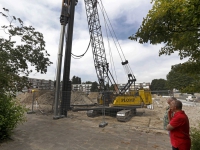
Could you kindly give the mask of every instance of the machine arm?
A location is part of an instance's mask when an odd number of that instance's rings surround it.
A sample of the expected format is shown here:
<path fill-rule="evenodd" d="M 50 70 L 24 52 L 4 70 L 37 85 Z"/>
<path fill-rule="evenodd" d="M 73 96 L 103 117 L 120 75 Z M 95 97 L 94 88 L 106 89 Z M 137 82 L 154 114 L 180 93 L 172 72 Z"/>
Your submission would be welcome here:
<path fill-rule="evenodd" d="M 108 73 L 108 64 L 107 62 L 105 50 L 103 40 L 101 28 L 99 18 L 97 7 L 97 0 L 83 0 L 85 1 L 85 5 L 87 18 L 89 30 L 90 37 L 91 39 L 91 43 L 93 55 L 94 63 L 98 79 L 100 86 L 100 90 L 103 91 L 105 87 L 105 86 L 109 80 Z"/>
<path fill-rule="evenodd" d="M 85 5 L 87 18 L 89 30 L 90 37 L 91 39 L 91 43 L 93 55 L 94 63 L 98 79 L 100 85 L 100 89 L 102 92 L 104 88 L 108 81 L 111 81 L 112 84 L 116 85 L 116 83 L 109 69 L 107 61 L 106 56 L 103 39 L 100 22 L 98 13 L 97 4 L 97 0 L 83 0 L 85 1 Z M 116 92 L 122 94 L 126 92 L 130 87 L 132 84 L 132 83 L 136 81 L 135 77 L 130 73 L 128 73 L 128 82 L 123 88 L 119 90 L 117 85 L 115 88 Z M 126 66 L 128 63 L 127 59 L 125 62 L 122 62 L 122 65 Z"/>

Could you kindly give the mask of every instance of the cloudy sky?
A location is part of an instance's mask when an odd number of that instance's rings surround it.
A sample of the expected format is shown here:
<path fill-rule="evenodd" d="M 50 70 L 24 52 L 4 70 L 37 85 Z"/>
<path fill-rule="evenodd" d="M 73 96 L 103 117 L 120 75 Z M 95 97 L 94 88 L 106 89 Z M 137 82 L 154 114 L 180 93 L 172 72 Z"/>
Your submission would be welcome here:
<path fill-rule="evenodd" d="M 134 41 L 129 40 L 128 37 L 135 33 L 139 27 L 143 19 L 151 8 L 150 0 L 103 0 L 99 0 L 104 6 L 124 54 L 138 82 L 150 82 L 154 79 L 166 79 L 166 76 L 170 70 L 172 65 L 187 61 L 185 60 L 180 60 L 177 53 L 170 56 L 158 56 L 158 52 L 162 45 L 154 45 L 146 44 L 142 45 Z M 47 74 L 41 74 L 34 72 L 29 76 L 33 78 L 56 80 L 56 72 L 57 60 L 61 26 L 59 20 L 62 0 L 20 0 L 13 2 L 13 0 L 0 0 L 0 11 L 3 12 L 3 8 L 9 9 L 9 14 L 22 19 L 25 25 L 31 25 L 39 32 L 43 33 L 46 44 L 46 49 L 50 55 L 50 59 L 53 63 L 48 69 Z M 72 53 L 76 55 L 81 55 L 86 51 L 89 41 L 89 35 L 84 2 L 84 0 L 79 0 L 75 9 L 74 31 L 73 38 Z M 82 82 L 89 81 L 97 81 L 96 70 L 95 72 L 91 46 L 85 56 L 80 59 L 71 58 L 71 65 L 70 78 L 77 76 L 81 78 Z M 113 41 L 110 41 L 115 66 L 118 83 L 127 83 L 127 76 L 121 64 L 121 60 L 120 60 Z M 105 34 L 104 25 L 101 12 L 99 9 L 100 20 L 102 27 L 103 36 L 106 52 L 109 53 L 107 45 L 108 41 Z M 1 16 L 0 25 L 5 24 L 5 19 Z M 107 58 L 109 63 L 110 58 Z M 0 34 L 4 34 L 1 31 Z M 106 56 L 110 56 L 107 53 Z"/>

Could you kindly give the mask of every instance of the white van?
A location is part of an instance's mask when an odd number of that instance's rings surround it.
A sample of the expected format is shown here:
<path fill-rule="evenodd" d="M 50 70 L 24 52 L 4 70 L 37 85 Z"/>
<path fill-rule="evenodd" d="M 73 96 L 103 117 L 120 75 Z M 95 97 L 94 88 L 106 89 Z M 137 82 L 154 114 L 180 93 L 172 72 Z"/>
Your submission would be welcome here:
<path fill-rule="evenodd" d="M 193 95 L 189 95 L 186 99 L 186 101 L 190 101 L 194 102 L 196 99 L 197 98 Z"/>

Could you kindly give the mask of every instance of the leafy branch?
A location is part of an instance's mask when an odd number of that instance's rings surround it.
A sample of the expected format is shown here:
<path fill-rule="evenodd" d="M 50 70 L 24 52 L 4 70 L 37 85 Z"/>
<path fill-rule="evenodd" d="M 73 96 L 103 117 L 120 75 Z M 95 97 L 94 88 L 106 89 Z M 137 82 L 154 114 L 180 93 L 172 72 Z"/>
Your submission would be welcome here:
<path fill-rule="evenodd" d="M 6 36 L 0 38 L 0 63 L 1 61 L 0 70 L 1 70 L 0 75 L 0 87 L 5 87 L 0 90 L 2 92 L 10 92 L 14 93 L 23 89 L 24 87 L 29 85 L 27 79 L 28 75 L 33 71 L 30 69 L 30 65 L 34 67 L 36 71 L 42 73 L 42 74 L 47 72 L 47 67 L 52 64 L 48 57 L 50 56 L 45 49 L 45 43 L 44 39 L 43 34 L 37 31 L 31 26 L 25 26 L 23 22 L 20 18 L 16 18 L 15 16 L 11 16 L 8 14 L 9 10 L 3 7 L 5 13 L 1 12 L 2 16 L 8 20 L 8 25 L 1 26 L 1 30 L 3 30 Z"/>

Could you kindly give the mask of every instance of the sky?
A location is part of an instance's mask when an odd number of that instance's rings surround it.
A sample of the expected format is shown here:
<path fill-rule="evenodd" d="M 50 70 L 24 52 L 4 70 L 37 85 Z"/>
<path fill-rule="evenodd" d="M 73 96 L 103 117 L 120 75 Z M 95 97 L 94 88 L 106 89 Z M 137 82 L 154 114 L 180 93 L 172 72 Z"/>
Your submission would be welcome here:
<path fill-rule="evenodd" d="M 116 35 L 121 48 L 123 51 L 124 55 L 129 62 L 132 72 L 136 78 L 136 83 L 150 82 L 154 79 L 165 79 L 170 70 L 172 65 L 173 65 L 187 61 L 185 59 L 181 61 L 177 53 L 175 53 L 169 56 L 163 55 L 159 57 L 159 49 L 164 45 L 160 44 L 156 45 L 144 44 L 140 44 L 135 41 L 129 40 L 128 37 L 134 34 L 141 25 L 143 18 L 145 18 L 152 6 L 150 2 L 152 0 L 126 0 L 122 1 L 110 0 L 99 0 L 99 3 L 102 2 Z M 34 71 L 28 77 L 49 80 L 56 80 L 56 74 L 59 44 L 60 38 L 61 26 L 59 21 L 61 9 L 62 0 L 18 0 L 17 2 L 13 2 L 13 0 L 0 0 L 0 12 L 3 12 L 3 8 L 9 9 L 9 14 L 23 20 L 24 24 L 28 26 L 31 25 L 38 31 L 42 33 L 46 42 L 46 49 L 50 55 L 49 59 L 54 63 L 47 68 L 47 74 L 41 74 Z M 84 0 L 79 0 L 75 8 L 74 27 L 73 34 L 72 53 L 75 55 L 80 55 L 85 52 L 89 43 L 89 35 Z M 91 81 L 98 81 L 94 65 L 92 50 L 91 46 L 85 55 L 80 59 L 71 58 L 70 80 L 74 76 L 80 77 L 82 82 Z M 122 65 L 114 44 L 114 41 L 109 40 L 110 44 L 116 72 L 115 74 L 117 83 L 127 83 L 127 76 Z M 108 39 L 105 30 L 104 22 L 101 11 L 99 10 L 100 22 L 102 27 L 103 37 L 107 59 L 108 63 L 110 59 L 108 44 Z M 7 24 L 6 20 L 1 16 L 0 26 Z M 63 76 L 62 72 L 63 70 L 63 64 L 62 62 L 61 81 Z M 0 32 L 0 36 L 4 36 L 2 32 Z M 64 52 L 63 54 L 62 60 L 64 60 Z M 65 51 L 65 45 L 62 50 Z"/>

